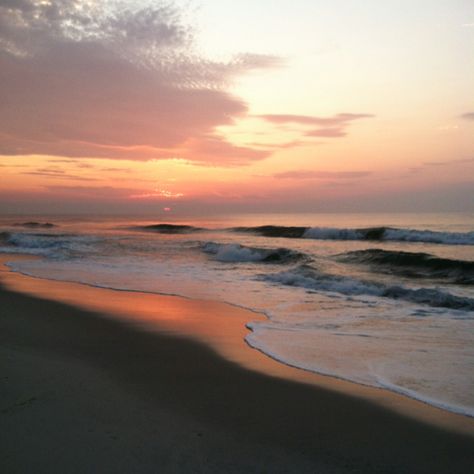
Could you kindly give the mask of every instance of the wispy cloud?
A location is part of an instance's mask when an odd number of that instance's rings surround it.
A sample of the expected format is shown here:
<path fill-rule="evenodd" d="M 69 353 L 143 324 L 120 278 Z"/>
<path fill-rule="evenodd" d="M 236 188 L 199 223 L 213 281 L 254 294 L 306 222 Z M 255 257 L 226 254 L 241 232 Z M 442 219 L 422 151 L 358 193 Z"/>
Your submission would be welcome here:
<path fill-rule="evenodd" d="M 98 179 L 96 178 L 87 177 L 69 174 L 63 174 L 47 172 L 36 171 L 24 172 L 20 174 L 38 176 L 67 180 L 82 181 L 98 181 Z"/>
<path fill-rule="evenodd" d="M 312 130 L 305 132 L 304 136 L 312 137 L 316 137 L 335 138 L 342 137 L 347 135 L 347 133 L 344 128 L 340 127 L 342 128 L 325 128 Z"/>
<path fill-rule="evenodd" d="M 322 117 L 302 115 L 282 114 L 267 114 L 256 116 L 270 122 L 279 124 L 290 123 L 294 123 L 306 125 L 316 125 L 330 127 L 332 126 L 337 127 L 341 126 L 355 120 L 374 117 L 372 114 L 367 114 L 342 113 L 329 117 Z"/>
<path fill-rule="evenodd" d="M 130 169 L 114 167 L 105 167 L 107 168 L 103 168 L 99 169 L 102 171 L 109 172 L 130 172 Z"/>
<path fill-rule="evenodd" d="M 48 167 L 34 169 L 34 170 L 19 173 L 25 175 L 40 176 L 45 177 L 65 180 L 88 181 L 97 181 L 98 179 L 96 178 L 71 174 L 56 166 L 46 166 Z"/>
<path fill-rule="evenodd" d="M 314 147 L 314 142 L 305 141 L 301 140 L 294 140 L 286 142 L 278 143 L 273 143 L 255 142 L 247 143 L 247 146 L 252 147 L 263 148 L 269 150 L 273 149 L 274 150 L 280 150 L 287 149 L 310 144 Z"/>
<path fill-rule="evenodd" d="M 279 179 L 307 180 L 310 179 L 349 179 L 366 177 L 372 174 L 370 171 L 351 171 L 337 172 L 325 171 L 303 170 L 293 170 L 291 171 L 283 172 L 274 174 L 273 177 Z"/>
<path fill-rule="evenodd" d="M 232 166 L 249 163 L 254 161 L 263 159 L 271 155 L 271 150 L 258 149 L 251 147 L 238 146 L 230 143 L 223 138 L 215 134 L 203 136 L 188 141 L 186 145 L 188 150 L 194 161 L 210 164 Z"/>
<path fill-rule="evenodd" d="M 63 195 L 79 198 L 87 197 L 92 198 L 126 199 L 127 199 L 129 195 L 140 192 L 140 190 L 129 188 L 124 188 L 109 186 L 79 186 L 57 185 L 49 185 L 44 188 L 58 196 Z"/>
<path fill-rule="evenodd" d="M 312 127 L 303 132 L 304 136 L 311 137 L 337 138 L 347 136 L 347 128 L 351 122 L 361 119 L 375 117 L 371 114 L 359 113 L 340 113 L 333 116 L 325 117 L 303 115 L 281 114 L 267 114 L 256 116 L 259 118 L 274 124 L 296 124 L 305 127 Z M 316 126 L 319 128 L 311 128 Z"/>
<path fill-rule="evenodd" d="M 428 166 L 446 166 L 455 164 L 459 164 L 474 163 L 474 158 L 468 158 L 464 159 L 447 160 L 443 161 L 432 161 L 424 162 L 423 165 Z"/>

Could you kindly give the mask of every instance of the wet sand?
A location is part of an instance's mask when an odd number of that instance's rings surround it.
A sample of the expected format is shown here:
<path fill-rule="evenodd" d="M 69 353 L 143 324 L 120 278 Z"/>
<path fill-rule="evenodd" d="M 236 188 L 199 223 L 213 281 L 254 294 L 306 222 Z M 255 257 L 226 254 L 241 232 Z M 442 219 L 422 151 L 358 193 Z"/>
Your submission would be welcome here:
<path fill-rule="evenodd" d="M 1 470 L 8 473 L 171 472 L 259 472 L 468 473 L 474 462 L 474 420 L 448 413 L 382 390 L 370 389 L 288 368 L 245 346 L 245 322 L 261 316 L 225 304 L 91 288 L 80 285 L 34 279 L 3 271 L 0 276 L 4 286 L 0 291 L 0 364 L 1 368 L 0 443 Z"/>

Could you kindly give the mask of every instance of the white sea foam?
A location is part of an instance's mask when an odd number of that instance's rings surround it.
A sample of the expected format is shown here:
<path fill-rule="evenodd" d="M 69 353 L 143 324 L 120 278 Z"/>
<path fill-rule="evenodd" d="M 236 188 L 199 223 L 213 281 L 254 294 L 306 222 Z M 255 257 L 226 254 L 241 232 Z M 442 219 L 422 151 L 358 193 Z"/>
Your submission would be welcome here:
<path fill-rule="evenodd" d="M 465 348 L 462 344 L 472 344 L 472 336 L 465 335 L 464 340 L 448 339 L 448 344 L 440 343 L 438 347 L 432 347 L 429 333 L 421 336 L 421 328 L 409 323 L 409 330 L 413 331 L 413 335 L 409 337 L 402 333 L 393 325 L 380 329 L 376 335 L 372 329 L 369 337 L 364 331 L 363 322 L 355 320 L 351 323 L 358 326 L 358 332 L 349 329 L 350 316 L 343 327 L 327 325 L 322 331 L 320 324 L 298 326 L 295 320 L 291 325 L 291 334 L 285 327 L 285 322 L 253 323 L 247 325 L 252 332 L 245 338 L 248 344 L 284 364 L 312 372 L 368 386 L 387 389 L 449 411 L 467 416 L 474 417 L 473 381 L 470 366 L 474 360 L 472 352 Z M 437 364 L 432 363 L 433 357 L 437 360 Z"/>
<path fill-rule="evenodd" d="M 325 240 L 373 240 L 388 241 L 411 242 L 418 242 L 455 245 L 474 245 L 474 232 L 443 232 L 437 231 L 394 228 L 386 227 L 357 229 L 313 227 L 308 229 L 303 233 L 303 238 Z"/>
<path fill-rule="evenodd" d="M 363 295 L 374 296 L 405 300 L 416 303 L 468 311 L 474 311 L 474 299 L 457 296 L 435 288 L 406 288 L 398 285 L 387 286 L 379 282 L 365 281 L 350 277 L 339 275 L 333 275 L 320 272 L 306 265 L 302 265 L 287 271 L 263 275 L 259 278 L 272 282 L 292 286 L 302 287 L 310 290 L 340 293 L 346 295 Z"/>
<path fill-rule="evenodd" d="M 314 228 L 309 228 L 303 233 L 303 238 L 313 239 L 330 240 L 360 240 L 364 239 L 364 234 L 356 229 L 325 228 L 313 227 Z"/>
<path fill-rule="evenodd" d="M 208 242 L 203 245 L 203 251 L 210 254 L 213 254 L 215 259 L 224 262 L 256 262 L 264 260 L 265 256 L 265 253 L 258 249 L 253 249 L 237 244 L 220 244 L 212 242 Z"/>
<path fill-rule="evenodd" d="M 458 233 L 460 232 L 438 232 L 426 230 L 398 229 L 387 228 L 385 232 L 384 239 L 390 241 L 424 242 L 429 243 L 433 243 L 453 245 L 474 245 L 474 232 Z"/>
<path fill-rule="evenodd" d="M 205 253 L 212 254 L 216 260 L 223 262 L 253 262 L 282 263 L 292 261 L 304 258 L 304 254 L 285 248 L 268 249 L 264 248 L 249 247 L 234 243 L 223 243 L 207 242 L 202 245 L 202 249 Z"/>
<path fill-rule="evenodd" d="M 35 255 L 46 256 L 53 258 L 70 257 L 74 255 L 82 255 L 95 250 L 98 243 L 104 240 L 98 237 L 83 235 L 50 234 L 24 233 L 12 233 L 5 239 L 8 246 L 4 246 L 1 251 L 6 253 L 19 252 Z"/>

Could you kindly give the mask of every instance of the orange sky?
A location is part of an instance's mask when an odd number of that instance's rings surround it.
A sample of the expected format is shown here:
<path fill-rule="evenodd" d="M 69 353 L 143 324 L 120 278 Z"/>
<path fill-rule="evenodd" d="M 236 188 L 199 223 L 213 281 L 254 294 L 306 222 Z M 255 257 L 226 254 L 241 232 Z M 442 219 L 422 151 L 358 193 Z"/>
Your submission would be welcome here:
<path fill-rule="evenodd" d="M 471 90 L 474 79 L 474 5 L 468 1 L 422 0 L 415 2 L 389 0 L 385 2 L 338 0 L 322 6 L 306 0 L 291 2 L 205 1 L 199 7 L 175 1 L 174 6 L 143 1 L 127 2 L 128 7 L 120 9 L 117 2 L 13 0 L 0 9 L 0 213 L 91 212 L 157 213 L 168 207 L 172 213 L 325 211 L 474 210 L 474 97 Z"/>

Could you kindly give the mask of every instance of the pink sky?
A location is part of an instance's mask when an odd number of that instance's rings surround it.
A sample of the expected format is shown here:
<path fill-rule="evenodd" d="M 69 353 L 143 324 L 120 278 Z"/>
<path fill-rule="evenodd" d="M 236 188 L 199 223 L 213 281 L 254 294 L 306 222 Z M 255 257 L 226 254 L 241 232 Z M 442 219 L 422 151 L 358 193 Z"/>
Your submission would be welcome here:
<path fill-rule="evenodd" d="M 425 1 L 403 13 L 394 0 L 376 8 L 368 1 L 345 3 L 345 10 L 336 5 L 319 7 L 305 0 L 287 3 L 269 19 L 256 20 L 267 2 L 242 4 L 226 14 L 222 3 L 210 1 L 202 3 L 199 15 L 192 16 L 185 6 L 143 1 L 128 2 L 126 10 L 116 2 L 12 0 L 0 7 L 0 213 L 91 212 L 153 213 L 168 208 L 174 213 L 246 212 L 474 210 L 474 103 L 471 88 L 474 77 L 474 7 L 468 2 L 431 1 L 428 14 Z M 262 41 L 250 41 L 258 33 Z"/>

